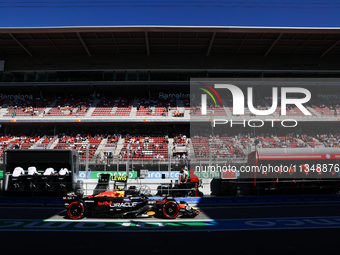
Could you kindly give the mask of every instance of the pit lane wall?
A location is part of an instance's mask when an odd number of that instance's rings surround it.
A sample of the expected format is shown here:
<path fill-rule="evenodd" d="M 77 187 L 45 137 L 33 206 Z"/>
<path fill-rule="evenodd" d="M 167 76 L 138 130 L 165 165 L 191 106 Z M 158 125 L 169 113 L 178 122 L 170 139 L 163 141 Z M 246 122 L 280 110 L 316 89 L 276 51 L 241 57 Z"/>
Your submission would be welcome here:
<path fill-rule="evenodd" d="M 149 194 L 156 196 L 160 190 L 164 196 L 167 192 L 169 195 L 171 190 L 170 186 L 173 186 L 178 179 L 171 179 L 173 178 L 165 179 L 141 179 L 135 178 L 137 179 L 128 179 L 127 183 L 127 187 L 134 186 L 138 189 L 141 187 L 149 190 Z M 83 182 L 83 187 L 84 195 L 92 195 L 95 188 L 99 180 L 91 179 L 84 179 Z M 212 179 L 203 179 L 201 185 L 203 185 L 197 189 L 205 195 L 209 195 L 212 193 L 211 188 L 211 183 Z M 114 182 L 110 182 L 108 190 L 114 190 Z"/>
<path fill-rule="evenodd" d="M 140 186 L 150 189 L 151 195 L 157 195 L 161 189 L 164 195 L 167 191 L 171 185 L 173 187 L 179 179 L 179 171 L 148 171 L 148 176 L 145 178 L 139 178 L 138 175 L 139 175 L 137 171 L 131 171 L 127 182 L 127 186 L 136 186 L 138 190 Z M 126 171 L 79 171 L 79 179 L 83 181 L 83 187 L 85 195 L 91 195 L 98 182 L 100 174 L 109 174 L 112 176 L 126 176 Z M 200 181 L 198 190 L 205 195 L 211 195 L 214 191 L 215 188 L 212 184 L 214 179 L 220 178 L 219 174 L 212 175 L 208 173 L 198 173 L 194 172 Z M 114 184 L 111 180 L 109 189 L 113 189 Z M 190 172 L 188 177 L 190 180 Z"/>

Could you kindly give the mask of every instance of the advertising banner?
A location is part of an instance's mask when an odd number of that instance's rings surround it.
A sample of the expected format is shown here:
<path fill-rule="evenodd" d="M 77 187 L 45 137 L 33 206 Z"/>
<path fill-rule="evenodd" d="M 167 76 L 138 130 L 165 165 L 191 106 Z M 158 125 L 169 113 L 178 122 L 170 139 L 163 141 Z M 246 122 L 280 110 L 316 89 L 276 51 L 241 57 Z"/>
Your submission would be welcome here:
<path fill-rule="evenodd" d="M 110 174 L 110 176 L 126 176 L 126 172 L 124 171 L 89 171 L 88 174 L 89 178 L 94 179 L 98 179 L 100 176 L 100 174 Z M 129 178 L 134 178 L 138 177 L 138 176 L 137 172 L 129 172 Z M 79 174 L 79 178 L 84 178 L 86 172 L 84 171 L 80 171 Z M 83 172 L 85 173 L 82 173 Z"/>
<path fill-rule="evenodd" d="M 179 177 L 179 171 L 148 171 L 148 179 L 162 179 L 162 175 L 164 175 L 166 179 L 178 179 Z"/>
<path fill-rule="evenodd" d="M 162 179 L 162 175 L 164 174 L 166 179 L 178 179 L 179 177 L 179 171 L 170 171 L 172 172 L 166 171 L 150 171 L 149 170 L 147 179 Z M 194 171 L 188 171 L 188 178 L 190 178 L 190 173 L 194 173 L 193 174 L 200 179 L 219 179 L 220 177 L 220 173 L 216 171 L 217 172 L 210 172 L 204 171 L 206 172 Z"/>

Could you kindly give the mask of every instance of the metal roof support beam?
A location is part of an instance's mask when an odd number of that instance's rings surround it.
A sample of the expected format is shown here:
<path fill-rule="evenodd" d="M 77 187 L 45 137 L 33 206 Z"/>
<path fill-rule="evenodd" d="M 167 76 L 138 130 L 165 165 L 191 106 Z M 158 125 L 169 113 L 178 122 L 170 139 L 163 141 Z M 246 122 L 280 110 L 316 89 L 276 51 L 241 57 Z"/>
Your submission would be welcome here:
<path fill-rule="evenodd" d="M 248 32 L 245 37 L 242 41 L 239 47 L 238 48 L 236 53 L 238 53 L 245 41 L 248 35 Z"/>
<path fill-rule="evenodd" d="M 310 37 L 299 46 L 298 47 L 294 52 L 294 54 L 308 41 L 312 38 L 314 34 L 313 33 Z"/>
<path fill-rule="evenodd" d="M 117 52 L 120 52 L 119 48 L 114 35 L 115 34 L 111 33 L 113 39 L 116 47 L 117 48 Z"/>
<path fill-rule="evenodd" d="M 91 57 L 90 51 L 88 49 L 86 45 L 79 32 L 76 32 L 77 35 L 80 40 L 88 55 L 89 56 Z"/>
<path fill-rule="evenodd" d="M 53 42 L 47 34 L 45 32 L 44 36 L 45 35 L 51 43 L 56 49 L 60 54 L 61 52 L 58 48 Z"/>
<path fill-rule="evenodd" d="M 29 34 L 31 33 L 27 33 L 27 35 L 31 38 L 29 39 L 34 40 L 34 38 Z"/>
<path fill-rule="evenodd" d="M 180 31 L 179 36 L 177 48 L 177 52 L 179 52 L 181 39 L 181 33 Z"/>
<path fill-rule="evenodd" d="M 15 38 L 15 36 L 11 33 L 8 34 L 24 49 L 29 55 L 29 56 L 33 57 L 32 53 L 21 43 L 20 42 L 19 40 Z"/>
<path fill-rule="evenodd" d="M 270 47 L 267 51 L 264 56 L 266 57 L 275 45 L 281 37 L 283 34 L 284 33 L 280 33 L 279 35 Z"/>
<path fill-rule="evenodd" d="M 209 56 L 213 43 L 216 35 L 216 32 L 213 32 L 212 38 L 211 38 L 207 52 L 206 56 Z"/>
<path fill-rule="evenodd" d="M 320 57 L 322 57 L 326 54 L 340 42 L 340 40 L 339 40 L 336 42 L 325 51 Z"/>
<path fill-rule="evenodd" d="M 147 55 L 150 56 L 150 50 L 149 45 L 148 32 L 145 31 L 145 37 L 146 45 Z"/>

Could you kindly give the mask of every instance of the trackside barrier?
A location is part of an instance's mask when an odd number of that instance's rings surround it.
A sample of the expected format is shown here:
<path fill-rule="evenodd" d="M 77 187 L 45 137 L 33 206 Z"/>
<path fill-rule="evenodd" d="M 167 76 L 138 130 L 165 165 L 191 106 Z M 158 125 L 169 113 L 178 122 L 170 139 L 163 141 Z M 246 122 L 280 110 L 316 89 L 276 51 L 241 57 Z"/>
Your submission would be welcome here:
<path fill-rule="evenodd" d="M 199 196 L 201 193 L 200 189 L 197 185 L 197 190 L 195 193 L 195 186 L 191 187 L 183 188 L 177 188 L 174 183 L 170 182 L 161 182 L 157 181 L 153 182 L 144 182 L 139 179 L 128 182 L 127 187 L 129 189 L 138 191 L 147 196 L 164 196 L 162 197 L 169 196 L 191 196 L 189 197 Z M 98 182 L 93 182 L 91 183 L 83 183 L 83 191 L 85 196 L 92 195 L 94 189 Z M 120 185 L 113 186 L 115 185 L 112 181 L 109 185 L 107 190 L 113 190 L 122 189 L 124 185 Z"/>

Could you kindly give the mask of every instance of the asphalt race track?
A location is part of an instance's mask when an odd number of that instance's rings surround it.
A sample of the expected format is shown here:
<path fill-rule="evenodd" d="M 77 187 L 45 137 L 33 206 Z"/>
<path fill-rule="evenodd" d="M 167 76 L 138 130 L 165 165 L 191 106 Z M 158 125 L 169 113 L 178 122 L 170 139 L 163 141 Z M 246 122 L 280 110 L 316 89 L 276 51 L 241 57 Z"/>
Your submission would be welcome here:
<path fill-rule="evenodd" d="M 134 219 L 85 218 L 82 220 L 72 221 L 65 218 L 66 214 L 64 208 L 34 207 L 0 207 L 0 243 L 7 254 L 32 254 L 98 254 L 98 252 L 105 252 L 131 254 L 172 254 L 176 253 L 183 254 L 195 253 L 200 254 L 215 252 L 231 252 L 239 254 L 325 254 L 338 254 L 338 240 L 340 236 L 340 204 L 331 204 L 289 205 L 273 205 L 213 207 L 202 207 L 200 215 L 194 219 L 184 219 L 168 220 L 151 218 L 142 220 Z"/>

